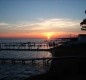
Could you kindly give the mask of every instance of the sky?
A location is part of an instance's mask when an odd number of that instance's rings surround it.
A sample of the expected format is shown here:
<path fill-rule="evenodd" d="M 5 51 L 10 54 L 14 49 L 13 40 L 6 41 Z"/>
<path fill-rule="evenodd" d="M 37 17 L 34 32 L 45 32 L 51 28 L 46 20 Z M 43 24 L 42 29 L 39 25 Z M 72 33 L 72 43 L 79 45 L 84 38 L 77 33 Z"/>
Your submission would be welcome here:
<path fill-rule="evenodd" d="M 85 17 L 86 19 L 85 9 L 86 11 L 86 0 L 0 0 L 0 38 L 32 38 L 50 38 L 50 37 L 54 38 L 54 37 L 58 38 L 59 37 L 63 37 L 70 36 L 70 33 L 73 36 L 80 34 L 86 33 L 85 31 L 81 31 L 80 21 L 81 22 Z"/>

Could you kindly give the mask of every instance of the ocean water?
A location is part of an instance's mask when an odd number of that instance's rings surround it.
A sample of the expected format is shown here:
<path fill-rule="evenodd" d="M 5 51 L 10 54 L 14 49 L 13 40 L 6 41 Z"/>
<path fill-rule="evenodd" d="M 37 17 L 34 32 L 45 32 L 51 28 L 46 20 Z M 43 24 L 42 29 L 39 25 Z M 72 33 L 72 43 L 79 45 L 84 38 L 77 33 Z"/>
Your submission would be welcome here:
<path fill-rule="evenodd" d="M 23 79 L 30 77 L 28 76 L 32 76 L 44 73 L 49 69 L 50 65 L 51 64 L 44 66 L 41 61 L 37 61 L 39 62 L 35 63 L 35 65 L 32 65 L 31 62 L 26 62 L 26 64 L 22 64 L 21 62 L 17 62 L 14 64 L 13 64 L 9 62 L 4 63 L 0 62 L 0 80 L 25 80 Z M 16 59 L 22 58 L 26 58 L 24 59 L 29 58 L 41 58 L 52 57 L 52 53 L 51 53 L 48 51 L 0 51 L 0 58 L 18 58 Z M 4 43 L 9 42 L 7 43 L 14 42 L 43 42 L 46 40 L 44 39 L 0 39 L 0 43 Z"/>
<path fill-rule="evenodd" d="M 4 42 L 2 43 L 7 42 L 43 42 L 47 39 L 35 38 L 0 38 L 0 42 Z"/>

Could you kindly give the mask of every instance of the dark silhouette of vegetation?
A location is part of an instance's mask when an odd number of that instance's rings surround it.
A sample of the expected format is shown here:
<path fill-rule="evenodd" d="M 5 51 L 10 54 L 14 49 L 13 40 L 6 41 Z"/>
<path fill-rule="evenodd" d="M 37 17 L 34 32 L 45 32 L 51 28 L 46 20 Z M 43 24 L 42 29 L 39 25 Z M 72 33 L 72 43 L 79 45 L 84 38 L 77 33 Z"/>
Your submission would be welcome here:
<path fill-rule="evenodd" d="M 86 26 L 86 19 L 82 19 L 84 20 L 80 23 L 80 25 L 84 25 L 85 24 Z"/>
<path fill-rule="evenodd" d="M 82 26 L 81 30 L 86 30 L 86 19 L 82 19 L 84 20 L 80 23 L 80 26 Z M 86 11 L 85 9 L 85 13 L 86 15 Z"/>

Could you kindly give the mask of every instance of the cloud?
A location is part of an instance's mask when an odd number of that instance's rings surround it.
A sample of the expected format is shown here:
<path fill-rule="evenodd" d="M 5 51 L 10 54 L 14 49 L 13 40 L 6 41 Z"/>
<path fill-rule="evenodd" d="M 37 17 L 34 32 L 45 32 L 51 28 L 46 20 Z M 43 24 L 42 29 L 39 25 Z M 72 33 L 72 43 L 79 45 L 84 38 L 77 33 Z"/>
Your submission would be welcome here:
<path fill-rule="evenodd" d="M 4 23 L 6 22 L 0 23 L 0 33 L 2 33 L 6 32 L 4 33 L 9 32 L 16 32 L 19 33 L 17 32 L 21 33 L 28 32 L 29 33 L 34 32 L 32 33 L 37 32 L 79 32 L 80 30 L 80 26 L 79 25 L 80 21 L 79 20 L 65 19 L 60 19 L 55 18 L 51 19 L 38 19 L 37 21 L 33 22 L 23 22 L 14 24 Z"/>
<path fill-rule="evenodd" d="M 1 21 L 0 26 L 7 26 L 9 24 L 2 22 Z"/>

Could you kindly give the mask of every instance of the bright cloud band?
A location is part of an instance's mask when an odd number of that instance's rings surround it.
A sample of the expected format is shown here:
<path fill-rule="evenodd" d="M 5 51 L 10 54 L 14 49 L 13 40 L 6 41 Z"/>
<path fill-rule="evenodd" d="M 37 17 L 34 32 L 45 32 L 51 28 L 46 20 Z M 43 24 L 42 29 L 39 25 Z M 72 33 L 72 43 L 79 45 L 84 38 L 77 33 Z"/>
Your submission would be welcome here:
<path fill-rule="evenodd" d="M 43 33 L 51 32 L 54 33 L 52 32 L 56 33 L 60 32 L 58 33 L 79 33 L 80 31 L 80 24 L 79 26 L 80 21 L 79 20 L 65 19 L 59 19 L 55 18 L 53 19 L 44 19 L 38 20 L 34 22 L 24 22 L 13 24 L 11 24 L 3 22 L 0 23 L 0 37 L 2 35 L 3 36 L 8 35 L 6 36 L 13 34 L 13 35 L 17 34 L 21 35 L 19 34 L 22 34 L 29 37 L 31 34 L 33 37 L 38 35 L 35 35 L 36 34 L 40 33 L 41 36 Z M 34 35 L 32 35 L 33 33 Z M 49 33 L 48 35 L 50 35 Z"/>

